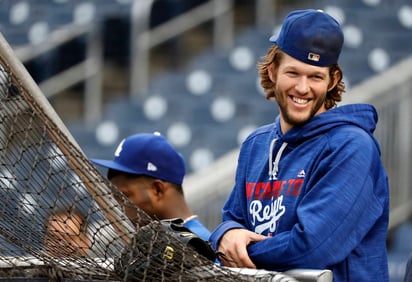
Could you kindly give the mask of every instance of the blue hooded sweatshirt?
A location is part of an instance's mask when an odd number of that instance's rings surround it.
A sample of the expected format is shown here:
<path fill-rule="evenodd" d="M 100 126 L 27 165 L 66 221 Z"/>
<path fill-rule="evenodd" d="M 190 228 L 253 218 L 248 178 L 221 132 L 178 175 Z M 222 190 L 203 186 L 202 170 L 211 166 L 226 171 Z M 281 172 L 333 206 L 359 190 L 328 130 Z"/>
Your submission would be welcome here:
<path fill-rule="evenodd" d="M 333 271 L 334 281 L 389 281 L 386 248 L 386 239 L 389 215 L 389 192 L 387 175 L 381 161 L 379 144 L 373 136 L 377 121 L 377 112 L 373 106 L 365 104 L 353 104 L 335 108 L 315 116 L 307 123 L 302 126 L 292 128 L 286 134 L 282 134 L 278 116 L 275 123 L 261 127 L 254 132 L 243 142 L 239 156 L 235 185 L 223 208 L 222 222 L 211 235 L 210 240 L 216 250 L 221 238 L 226 231 L 236 228 L 244 228 L 270 237 L 260 242 L 251 243 L 248 247 L 248 253 L 256 268 L 279 271 L 297 268 L 328 269 Z"/>

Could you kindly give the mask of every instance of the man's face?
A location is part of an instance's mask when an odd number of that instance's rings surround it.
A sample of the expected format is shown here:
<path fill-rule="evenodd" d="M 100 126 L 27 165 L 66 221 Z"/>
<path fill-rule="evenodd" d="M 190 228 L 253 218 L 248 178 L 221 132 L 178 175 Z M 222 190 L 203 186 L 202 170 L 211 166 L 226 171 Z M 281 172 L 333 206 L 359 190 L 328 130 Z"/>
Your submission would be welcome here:
<path fill-rule="evenodd" d="M 110 179 L 110 180 L 130 201 L 149 215 L 152 216 L 157 215 L 151 199 L 150 194 L 150 182 L 147 178 L 143 177 L 128 177 L 122 174 L 118 174 Z M 133 210 L 126 209 L 126 212 L 129 217 L 133 217 L 137 213 Z"/>
<path fill-rule="evenodd" d="M 284 53 L 277 70 L 273 70 L 274 64 L 269 70 L 269 75 L 271 79 L 275 84 L 275 97 L 280 109 L 282 131 L 285 133 L 294 126 L 303 125 L 311 118 L 316 115 L 326 111 L 324 103 L 328 89 L 331 83 L 331 78 L 329 74 L 329 67 L 320 67 L 307 64 L 293 58 Z"/>
<path fill-rule="evenodd" d="M 73 214 L 58 214 L 49 217 L 47 229 L 47 233 L 45 247 L 47 252 L 51 255 L 57 257 L 78 257 L 86 254 L 90 246 L 90 242 L 87 236 L 87 234 L 80 230 L 83 221 L 79 215 Z"/>

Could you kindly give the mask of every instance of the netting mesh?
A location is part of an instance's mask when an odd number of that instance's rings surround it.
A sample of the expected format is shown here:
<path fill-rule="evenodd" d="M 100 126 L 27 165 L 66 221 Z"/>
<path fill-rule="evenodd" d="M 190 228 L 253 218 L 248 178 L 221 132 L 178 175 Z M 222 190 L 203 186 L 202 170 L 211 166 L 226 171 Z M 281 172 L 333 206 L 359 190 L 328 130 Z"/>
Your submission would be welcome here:
<path fill-rule="evenodd" d="M 159 223 L 131 204 L 86 158 L 20 62 L 16 58 L 5 40 L 0 35 L 0 195 L 1 199 L 0 210 L 0 279 L 9 277 L 42 278 L 57 281 L 70 280 L 89 281 L 94 280 L 103 281 L 227 281 L 274 280 L 275 276 L 282 279 L 286 277 L 276 273 L 255 273 L 251 275 L 218 266 L 164 231 Z"/>

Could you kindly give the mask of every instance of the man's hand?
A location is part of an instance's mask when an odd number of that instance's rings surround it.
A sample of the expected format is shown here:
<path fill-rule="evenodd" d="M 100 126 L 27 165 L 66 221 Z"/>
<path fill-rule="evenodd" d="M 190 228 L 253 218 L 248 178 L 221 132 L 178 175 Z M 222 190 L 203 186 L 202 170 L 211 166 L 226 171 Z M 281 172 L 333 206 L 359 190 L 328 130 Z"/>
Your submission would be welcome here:
<path fill-rule="evenodd" d="M 224 234 L 220 241 L 218 248 L 218 252 L 222 253 L 223 255 L 219 257 L 219 258 L 224 265 L 230 267 L 239 267 L 256 268 L 256 267 L 249 257 L 247 251 L 246 247 L 251 243 L 260 241 L 265 239 L 268 237 L 243 229 L 231 229 Z"/>

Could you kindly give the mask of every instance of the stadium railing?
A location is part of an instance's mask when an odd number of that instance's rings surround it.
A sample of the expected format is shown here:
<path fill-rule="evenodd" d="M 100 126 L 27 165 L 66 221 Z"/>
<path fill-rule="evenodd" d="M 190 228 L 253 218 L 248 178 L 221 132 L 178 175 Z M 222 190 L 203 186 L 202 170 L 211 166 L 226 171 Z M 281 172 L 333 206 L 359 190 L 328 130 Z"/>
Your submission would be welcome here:
<path fill-rule="evenodd" d="M 172 38 L 205 22 L 212 20 L 214 24 L 214 30 L 213 34 L 216 48 L 224 48 L 230 46 L 233 39 L 233 21 L 231 13 L 233 13 L 233 0 L 224 1 L 214 0 L 208 1 L 178 16 L 151 29 L 149 27 L 149 17 L 151 8 L 155 0 L 147 0 L 145 1 L 135 1 L 132 10 L 131 45 L 131 56 L 130 91 L 131 95 L 146 95 L 148 91 L 149 75 L 149 56 L 151 48 L 163 43 Z"/>
<path fill-rule="evenodd" d="M 46 41 L 41 42 L 35 45 L 29 45 L 13 48 L 16 55 L 23 64 L 35 58 L 76 38 L 84 35 L 87 37 L 86 52 L 86 56 L 85 60 L 53 76 L 38 84 L 40 88 L 48 99 L 81 82 L 85 82 L 84 111 L 84 118 L 86 123 L 98 120 L 100 117 L 102 109 L 102 74 L 101 70 L 103 65 L 102 44 L 99 31 L 93 23 L 86 23 L 84 24 L 70 24 L 52 32 Z"/>
<path fill-rule="evenodd" d="M 150 50 L 154 47 L 197 26 L 209 21 L 213 21 L 213 28 L 212 35 L 214 48 L 222 50 L 232 47 L 234 37 L 234 15 L 235 4 L 233 0 L 224 1 L 218 0 L 205 1 L 205 3 L 200 5 L 153 28 L 149 29 L 150 13 L 154 0 L 135 1 L 132 8 L 131 39 L 131 54 L 130 91 L 131 95 L 146 95 L 148 91 L 149 75 L 149 60 Z M 258 0 L 254 2 L 255 23 L 257 26 L 268 25 L 272 25 L 275 6 L 272 0 Z"/>

